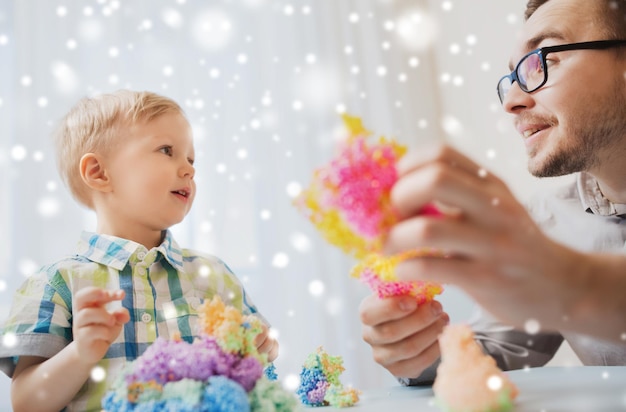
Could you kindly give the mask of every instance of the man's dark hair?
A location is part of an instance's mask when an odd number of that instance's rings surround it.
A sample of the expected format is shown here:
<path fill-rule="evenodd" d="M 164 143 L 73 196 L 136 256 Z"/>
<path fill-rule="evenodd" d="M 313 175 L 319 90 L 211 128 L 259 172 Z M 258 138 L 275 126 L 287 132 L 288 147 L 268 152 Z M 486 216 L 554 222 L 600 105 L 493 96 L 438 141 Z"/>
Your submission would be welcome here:
<path fill-rule="evenodd" d="M 595 18 L 598 25 L 606 30 L 607 39 L 626 39 L 626 0 L 586 0 L 596 2 L 598 6 L 598 12 Z M 548 2 L 550 0 L 529 0 L 526 7 L 525 18 L 527 20 L 532 16 L 537 9 Z"/>

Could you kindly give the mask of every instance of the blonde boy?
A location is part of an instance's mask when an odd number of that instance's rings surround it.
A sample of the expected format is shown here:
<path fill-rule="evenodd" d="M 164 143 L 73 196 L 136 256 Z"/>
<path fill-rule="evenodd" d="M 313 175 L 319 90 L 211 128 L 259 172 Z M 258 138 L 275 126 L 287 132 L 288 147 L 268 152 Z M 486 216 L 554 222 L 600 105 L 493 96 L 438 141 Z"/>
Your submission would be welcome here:
<path fill-rule="evenodd" d="M 179 333 L 188 342 L 193 339 L 199 303 L 215 294 L 246 313 L 258 313 L 237 278 L 220 259 L 180 248 L 167 228 L 182 221 L 191 208 L 196 192 L 194 177 L 194 148 L 191 127 L 179 105 L 171 99 L 153 93 L 121 90 L 114 93 L 83 99 L 64 117 L 55 137 L 60 174 L 75 198 L 98 215 L 96 233 L 83 232 L 75 254 L 45 267 L 28 279 L 16 293 L 10 315 L 1 334 L 14 334 L 18 343 L 12 347 L 0 346 L 0 369 L 12 378 L 12 403 L 15 411 L 100 411 L 100 401 L 109 384 L 125 362 L 135 359 L 159 336 L 167 338 Z M 267 335 L 267 327 L 258 342 L 259 349 L 273 360 L 278 354 L 278 343 Z"/>

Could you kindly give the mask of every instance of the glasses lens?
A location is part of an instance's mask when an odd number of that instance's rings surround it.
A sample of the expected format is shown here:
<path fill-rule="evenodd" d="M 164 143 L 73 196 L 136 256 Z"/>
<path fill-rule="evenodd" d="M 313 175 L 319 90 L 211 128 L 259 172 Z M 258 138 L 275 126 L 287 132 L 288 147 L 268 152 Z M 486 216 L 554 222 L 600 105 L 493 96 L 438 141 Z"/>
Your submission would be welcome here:
<path fill-rule="evenodd" d="M 534 90 L 540 86 L 544 81 L 545 73 L 540 55 L 537 52 L 526 56 L 520 63 L 517 70 L 518 82 L 523 91 L 529 92 Z"/>
<path fill-rule="evenodd" d="M 512 85 L 511 79 L 509 76 L 505 76 L 498 81 L 497 89 L 498 95 L 500 99 L 501 102 L 503 102 L 506 95 L 510 89 Z"/>

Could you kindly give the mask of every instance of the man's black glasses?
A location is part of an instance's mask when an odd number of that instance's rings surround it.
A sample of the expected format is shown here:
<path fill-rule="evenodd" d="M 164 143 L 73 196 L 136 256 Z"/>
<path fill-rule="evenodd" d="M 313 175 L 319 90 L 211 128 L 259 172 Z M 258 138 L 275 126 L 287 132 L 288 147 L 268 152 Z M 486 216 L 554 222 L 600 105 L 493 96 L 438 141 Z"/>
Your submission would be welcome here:
<path fill-rule="evenodd" d="M 523 57 L 511 73 L 502 77 L 497 84 L 497 90 L 501 103 L 516 80 L 521 90 L 527 93 L 530 93 L 540 88 L 547 82 L 548 76 L 548 68 L 546 60 L 546 56 L 550 53 L 573 50 L 606 49 L 615 47 L 626 46 L 626 40 L 599 40 L 538 48 L 530 52 Z"/>

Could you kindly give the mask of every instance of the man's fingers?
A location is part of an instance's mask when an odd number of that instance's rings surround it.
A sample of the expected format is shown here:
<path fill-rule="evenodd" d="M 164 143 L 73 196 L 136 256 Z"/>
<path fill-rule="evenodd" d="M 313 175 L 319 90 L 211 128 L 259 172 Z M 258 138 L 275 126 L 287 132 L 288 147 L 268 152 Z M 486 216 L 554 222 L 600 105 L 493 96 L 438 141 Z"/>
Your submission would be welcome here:
<path fill-rule="evenodd" d="M 435 321 L 422 330 L 397 342 L 391 343 L 387 345 L 382 345 L 377 347 L 374 353 L 374 360 L 383 366 L 387 367 L 406 360 L 421 356 L 422 353 L 433 344 L 437 342 L 439 336 L 442 331 L 444 326 L 449 322 L 449 318 L 447 314 L 442 313 Z"/>
<path fill-rule="evenodd" d="M 101 306 L 113 301 L 122 300 L 124 297 L 124 290 L 108 290 L 91 286 L 82 289 L 77 292 L 74 299 L 74 310 L 77 311 L 83 308 Z"/>
<path fill-rule="evenodd" d="M 518 203 L 503 181 L 451 147 L 443 145 L 409 153 L 400 160 L 397 167 L 399 175 L 399 179 L 392 189 L 391 196 L 393 207 L 401 219 L 419 214 L 425 206 L 432 204 L 437 205 L 444 215 L 465 216 L 484 224 L 500 225 L 493 213 L 500 209 L 518 209 Z M 504 213 L 499 217 L 506 217 L 509 213 Z"/>
<path fill-rule="evenodd" d="M 439 320 L 442 314 L 442 307 L 439 302 L 434 301 L 422 305 L 413 312 L 400 319 L 392 320 L 372 327 L 368 326 L 363 328 L 363 339 L 372 346 L 383 346 L 388 345 L 391 350 L 403 341 L 407 339 L 415 338 L 419 334 L 416 340 L 420 340 L 424 331 L 428 330 L 433 324 Z M 427 339 L 429 335 L 425 335 Z"/>
<path fill-rule="evenodd" d="M 385 368 L 394 376 L 400 378 L 416 378 L 420 375 L 440 357 L 440 349 L 437 341 L 436 341 L 423 351 L 420 356 L 400 361 Z"/>
<path fill-rule="evenodd" d="M 365 325 L 374 326 L 383 323 L 402 318 L 417 308 L 417 302 L 415 298 L 408 296 L 392 297 L 381 299 L 372 294 L 365 298 L 361 303 L 359 308 L 361 321 Z"/>
<path fill-rule="evenodd" d="M 404 281 L 430 281 L 445 284 L 454 284 L 468 291 L 478 287 L 484 283 L 485 276 L 489 275 L 488 270 L 485 265 L 473 260 L 462 257 L 449 256 L 451 257 L 429 257 L 409 259 L 398 264 L 395 272 L 399 280 Z"/>
<path fill-rule="evenodd" d="M 468 173 L 473 174 L 478 173 L 481 168 L 477 163 L 450 146 L 437 144 L 423 146 L 419 151 L 411 151 L 401 158 L 396 167 L 399 175 L 401 177 L 416 170 L 425 165 L 430 163 L 439 162 L 461 169 Z"/>
<path fill-rule="evenodd" d="M 385 253 L 391 255 L 403 252 L 408 250 L 431 249 L 441 250 L 443 253 L 464 256 L 483 256 L 492 254 L 494 250 L 493 242 L 494 237 L 484 236 L 484 231 L 460 219 L 455 218 L 441 217 L 416 216 L 399 222 L 391 228 L 385 241 L 384 249 Z"/>
<path fill-rule="evenodd" d="M 399 217 L 404 218 L 418 214 L 426 205 L 436 201 L 453 208 L 464 215 L 481 220 L 487 210 L 494 207 L 492 199 L 499 198 L 493 192 L 499 188 L 481 179 L 479 175 L 473 176 L 460 169 L 440 163 L 430 163 L 402 177 L 393 187 L 391 193 L 392 203 Z"/>

